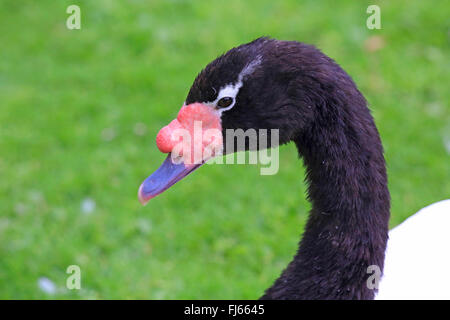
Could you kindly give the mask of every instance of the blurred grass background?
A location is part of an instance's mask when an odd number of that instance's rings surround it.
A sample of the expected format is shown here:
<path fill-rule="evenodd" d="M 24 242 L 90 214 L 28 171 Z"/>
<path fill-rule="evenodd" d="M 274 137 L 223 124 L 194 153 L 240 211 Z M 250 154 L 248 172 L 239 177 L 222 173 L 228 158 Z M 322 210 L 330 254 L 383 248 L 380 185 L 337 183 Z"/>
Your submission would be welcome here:
<path fill-rule="evenodd" d="M 197 73 L 210 61 L 230 48 L 263 35 L 314 44 L 348 71 L 370 103 L 386 150 L 392 205 L 391 226 L 395 226 L 424 206 L 450 197 L 449 8 L 447 1 L 259 1 L 108 1 L 31 1 L 1 0 L 0 5 L 0 298 L 81 298 L 218 299 L 259 297 L 293 257 L 310 206 L 305 199 L 304 169 L 292 144 L 281 148 L 279 174 L 272 176 L 259 176 L 259 167 L 250 165 L 206 166 L 142 208 L 136 196 L 139 185 L 163 160 L 154 143 L 155 134 L 176 115 Z M 82 290 L 65 289 L 67 265 L 80 265 L 82 274 Z M 368 30 L 366 8 L 370 3 L 381 6 L 382 30 Z M 68 30 L 66 9 L 71 3 L 81 6 L 82 30 Z"/>

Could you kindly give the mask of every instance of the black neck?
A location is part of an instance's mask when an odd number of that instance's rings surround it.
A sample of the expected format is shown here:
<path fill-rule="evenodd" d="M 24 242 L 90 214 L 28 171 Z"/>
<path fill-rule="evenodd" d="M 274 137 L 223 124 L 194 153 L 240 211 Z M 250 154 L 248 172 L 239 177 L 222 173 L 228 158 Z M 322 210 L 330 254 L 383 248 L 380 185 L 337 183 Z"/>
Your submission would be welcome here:
<path fill-rule="evenodd" d="M 294 140 L 307 168 L 308 196 L 313 206 L 297 254 L 272 287 L 267 290 L 262 299 L 373 299 L 375 291 L 367 287 L 368 274 L 367 269 L 370 265 L 377 265 L 382 271 L 388 235 L 389 208 L 390 203 L 383 152 L 379 136 L 369 111 L 363 101 L 354 111 L 342 115 L 339 122 L 325 116 Z"/>

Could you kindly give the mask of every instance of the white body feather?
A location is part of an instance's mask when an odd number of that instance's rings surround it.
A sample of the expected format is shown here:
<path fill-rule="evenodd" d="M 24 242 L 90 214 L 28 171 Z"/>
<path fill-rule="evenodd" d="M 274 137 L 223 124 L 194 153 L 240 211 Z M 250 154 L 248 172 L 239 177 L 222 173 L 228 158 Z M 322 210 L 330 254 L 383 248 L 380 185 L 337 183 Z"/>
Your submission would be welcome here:
<path fill-rule="evenodd" d="M 438 202 L 424 208 L 390 231 L 385 261 L 384 274 L 379 285 L 379 292 L 375 299 L 450 299 L 450 199 Z"/>

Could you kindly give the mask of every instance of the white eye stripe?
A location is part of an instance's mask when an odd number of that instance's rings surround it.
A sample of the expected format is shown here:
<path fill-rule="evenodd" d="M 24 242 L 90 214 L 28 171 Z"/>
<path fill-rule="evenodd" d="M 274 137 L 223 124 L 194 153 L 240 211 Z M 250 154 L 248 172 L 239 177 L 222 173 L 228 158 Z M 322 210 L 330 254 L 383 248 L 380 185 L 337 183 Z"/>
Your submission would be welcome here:
<path fill-rule="evenodd" d="M 228 85 L 223 88 L 221 88 L 218 94 L 216 101 L 217 101 L 224 97 L 230 97 L 234 99 L 235 99 L 239 91 L 239 90 L 242 86 L 242 82 L 238 82 L 237 84 L 232 85 Z"/>
<path fill-rule="evenodd" d="M 238 82 L 242 82 L 244 77 L 253 73 L 257 66 L 261 64 L 262 58 L 261 54 L 260 56 L 259 54 L 255 59 L 245 66 L 241 72 L 240 73 L 238 78 Z"/>
<path fill-rule="evenodd" d="M 216 109 L 218 110 L 216 111 L 220 114 L 225 111 L 229 110 L 234 106 L 236 101 L 236 97 L 239 91 L 239 90 L 242 86 L 242 81 L 237 82 L 239 83 L 233 84 L 229 84 L 224 87 L 220 89 L 216 99 L 213 101 L 203 102 L 204 104 L 213 107 L 211 108 L 216 108 L 217 104 L 219 100 L 225 97 L 230 97 L 234 100 L 233 101 L 231 105 L 225 108 Z"/>
<path fill-rule="evenodd" d="M 216 106 L 219 100 L 225 97 L 230 97 L 234 100 L 230 106 L 221 109 L 222 112 L 231 109 L 234 105 L 236 101 L 236 97 L 239 91 L 239 90 L 242 86 L 242 82 L 238 82 L 237 84 L 233 85 L 228 85 L 221 89 L 215 101 L 214 100 L 214 105 Z"/>
<path fill-rule="evenodd" d="M 220 115 L 225 111 L 230 110 L 234 106 L 236 102 L 236 98 L 239 92 L 239 89 L 242 87 L 244 78 L 252 73 L 261 62 L 263 58 L 259 55 L 252 61 L 243 68 L 238 77 L 238 81 L 234 84 L 230 83 L 220 88 L 216 100 L 212 101 L 203 102 L 204 104 L 215 108 Z M 229 107 L 223 108 L 218 109 L 216 108 L 218 101 L 225 97 L 229 97 L 233 98 L 233 102 Z M 214 87 L 213 89 L 215 92 L 216 90 Z"/>

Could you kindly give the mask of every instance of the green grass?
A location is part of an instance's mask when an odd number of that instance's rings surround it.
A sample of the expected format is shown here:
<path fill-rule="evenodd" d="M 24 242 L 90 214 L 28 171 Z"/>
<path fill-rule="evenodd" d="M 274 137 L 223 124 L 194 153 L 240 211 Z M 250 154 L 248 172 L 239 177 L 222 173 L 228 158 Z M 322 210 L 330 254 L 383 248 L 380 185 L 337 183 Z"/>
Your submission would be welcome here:
<path fill-rule="evenodd" d="M 444 143 L 450 144 L 449 37 L 449 7 L 447 1 L 339 1 L 251 1 L 98 1 L 31 1 L 1 0 L 0 5 L 0 298 L 105 298 L 219 298 L 258 298 L 292 258 L 310 206 L 305 199 L 304 169 L 292 144 L 281 148 L 279 173 L 274 176 L 260 176 L 258 167 L 249 165 L 205 166 L 143 208 L 136 199 L 138 186 L 163 160 L 154 143 L 155 134 L 176 115 L 197 72 L 215 57 L 232 47 L 263 35 L 315 44 L 347 70 L 369 101 L 385 147 L 392 200 L 392 227 L 422 207 L 450 196 L 450 157 Z M 66 6 L 78 3 L 82 11 L 82 29 L 72 31 L 65 28 Z M 66 267 L 72 264 L 80 265 L 82 273 L 82 290 L 65 290 Z M 382 8 L 382 30 L 368 30 L 365 26 L 367 5 L 376 3 Z M 47 294 L 38 287 L 38 279 L 49 278 L 58 287 L 57 294 Z M 375 35 L 384 41 L 384 47 L 372 52 L 365 47 Z M 96 202 L 95 210 L 88 214 L 82 212 L 81 205 L 87 198 Z"/>

